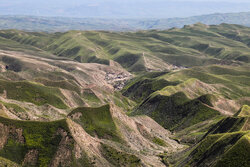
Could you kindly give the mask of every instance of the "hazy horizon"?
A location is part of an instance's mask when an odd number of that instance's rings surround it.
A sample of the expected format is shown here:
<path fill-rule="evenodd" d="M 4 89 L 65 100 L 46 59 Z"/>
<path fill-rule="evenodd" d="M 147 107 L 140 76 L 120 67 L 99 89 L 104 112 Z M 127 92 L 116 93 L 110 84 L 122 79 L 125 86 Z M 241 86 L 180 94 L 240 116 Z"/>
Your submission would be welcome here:
<path fill-rule="evenodd" d="M 128 0 L 124 1 L 106 0 L 94 0 L 90 1 L 82 0 L 73 0 L 69 1 L 61 0 L 45 1 L 39 0 L 35 1 L 29 0 L 14 0 L 10 1 L 6 0 L 1 0 L 0 9 L 0 15 L 27 15 L 36 16 L 59 17 L 92 18 L 152 18 L 164 18 L 183 17 L 187 17 L 199 15 L 203 15 L 217 13 L 225 13 L 250 12 L 250 2 L 246 0 L 242 0 L 236 1 L 230 0 L 224 1 L 226 0 Z"/>

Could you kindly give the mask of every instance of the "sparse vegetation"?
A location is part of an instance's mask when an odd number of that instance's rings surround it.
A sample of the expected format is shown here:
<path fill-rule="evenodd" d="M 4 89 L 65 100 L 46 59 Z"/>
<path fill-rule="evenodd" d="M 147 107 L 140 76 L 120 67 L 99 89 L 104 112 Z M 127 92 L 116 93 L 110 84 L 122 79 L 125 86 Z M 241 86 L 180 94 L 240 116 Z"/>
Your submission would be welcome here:
<path fill-rule="evenodd" d="M 165 141 L 157 137 L 154 137 L 153 140 L 154 143 L 159 145 L 162 146 L 166 146 L 166 145 Z"/>
<path fill-rule="evenodd" d="M 101 144 L 102 149 L 102 153 L 104 156 L 112 165 L 121 167 L 125 166 L 132 167 L 136 167 L 141 166 L 141 160 L 134 155 L 119 151 L 105 144 Z"/>
<path fill-rule="evenodd" d="M 0 80 L 0 92 L 2 93 L 6 92 L 6 93 L 7 98 L 13 99 L 21 101 L 29 102 L 33 103 L 37 105 L 42 105 L 47 103 L 52 105 L 58 108 L 64 109 L 68 108 L 67 107 L 61 99 L 60 96 L 63 97 L 59 91 L 55 88 L 51 88 L 40 85 L 25 81 L 21 82 L 15 82 Z"/>
<path fill-rule="evenodd" d="M 22 129 L 22 134 L 24 138 L 23 142 L 17 140 L 15 134 L 16 133 L 10 134 L 7 143 L 0 151 L 0 156 L 8 159 L 21 165 L 25 155 L 29 151 L 27 150 L 36 149 L 39 151 L 39 155 L 38 159 L 37 166 L 45 166 L 49 165 L 54 155 L 61 140 L 61 136 L 55 132 L 60 128 L 64 129 L 67 132 L 69 132 L 66 121 L 62 120 L 53 122 L 38 122 L 24 121 L 20 121 L 12 120 L 0 117 L 0 123 L 10 127 L 13 127 Z"/>

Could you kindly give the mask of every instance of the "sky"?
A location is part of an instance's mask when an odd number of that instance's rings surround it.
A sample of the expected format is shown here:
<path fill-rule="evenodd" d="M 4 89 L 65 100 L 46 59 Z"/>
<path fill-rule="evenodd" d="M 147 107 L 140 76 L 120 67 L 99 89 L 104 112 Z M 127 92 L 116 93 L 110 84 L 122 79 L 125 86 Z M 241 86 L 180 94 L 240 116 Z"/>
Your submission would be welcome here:
<path fill-rule="evenodd" d="M 162 18 L 185 17 L 207 14 L 218 13 L 225 13 L 248 12 L 250 11 L 250 0 L 0 0 L 0 15 L 23 15 L 46 16 L 78 17 L 83 18 L 92 18 L 90 17 L 99 18 Z"/>

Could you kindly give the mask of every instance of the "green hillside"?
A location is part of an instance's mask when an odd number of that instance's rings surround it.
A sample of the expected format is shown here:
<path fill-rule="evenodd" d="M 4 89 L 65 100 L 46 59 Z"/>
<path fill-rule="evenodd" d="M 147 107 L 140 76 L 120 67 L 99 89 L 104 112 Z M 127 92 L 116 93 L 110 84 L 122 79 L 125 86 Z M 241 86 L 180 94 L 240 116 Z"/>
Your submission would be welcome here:
<path fill-rule="evenodd" d="M 148 115 L 164 127 L 176 133 L 175 136 L 179 141 L 190 145 L 197 143 L 208 134 L 210 127 L 219 123 L 224 130 L 210 130 L 213 131 L 217 131 L 224 134 L 227 126 L 231 128 L 234 124 L 233 130 L 238 131 L 242 129 L 249 129 L 248 123 L 248 118 L 241 118 L 226 120 L 223 122 L 225 115 L 235 115 L 243 117 L 247 116 L 248 110 L 247 105 L 244 104 L 250 104 L 249 95 L 249 66 L 233 66 L 211 65 L 213 66 L 194 67 L 173 72 L 161 73 L 153 73 L 153 72 L 139 76 L 130 81 L 122 91 L 124 95 L 136 101 L 138 105 L 134 109 L 130 111 L 129 115 Z M 239 126 L 244 126 L 244 128 L 239 128 Z"/>
<path fill-rule="evenodd" d="M 185 166 L 199 167 L 208 166 L 245 166 L 249 165 L 250 95 L 250 28 L 237 25 L 224 24 L 216 25 L 206 25 L 199 23 L 192 25 L 188 25 L 180 29 L 174 28 L 167 30 L 155 30 L 131 32 L 93 31 L 74 31 L 50 33 L 40 32 L 28 32 L 16 30 L 0 30 L 0 166 L 51 166 L 55 167 L 64 166 L 111 166 L 131 167 L 138 166 L 151 166 L 155 167 L 172 166 L 180 167 Z"/>
<path fill-rule="evenodd" d="M 0 156 L 7 159 L 20 165 L 33 166 L 45 166 L 49 165 L 56 151 L 60 144 L 60 142 L 63 138 L 62 134 L 59 133 L 60 128 L 67 133 L 70 133 L 65 120 L 58 121 L 47 123 L 49 122 L 29 122 L 12 120 L 1 117 L 0 120 L 1 125 L 5 125 L 7 130 L 1 132 L 6 132 L 1 135 L 7 135 L 6 141 L 3 141 L 4 147 L 0 151 Z M 27 155 L 32 150 L 36 160 L 37 157 L 37 161 L 34 165 L 31 158 L 28 162 L 23 161 Z M 68 147 L 73 147 L 73 139 L 69 140 Z M 71 139 L 72 137 L 68 134 Z"/>
<path fill-rule="evenodd" d="M 104 64 L 109 64 L 109 59 L 114 60 L 130 71 L 135 72 L 174 69 L 174 68 L 199 66 L 201 65 L 218 64 L 231 65 L 249 63 L 250 58 L 249 51 L 249 28 L 237 25 L 222 24 L 217 26 L 207 26 L 199 23 L 179 29 L 176 28 L 162 31 L 158 30 L 131 32 L 124 32 L 120 33 L 116 32 L 100 31 L 71 31 L 63 33 L 55 33 L 51 34 L 43 33 L 32 33 L 13 30 L 1 30 L 0 35 L 2 38 L 17 42 L 22 46 L 35 47 L 62 57 L 66 57 L 81 62 L 94 62 Z"/>
<path fill-rule="evenodd" d="M 138 107 L 133 114 L 146 114 L 153 118 L 155 120 L 164 127 L 171 130 L 176 130 L 185 128 L 214 117 L 220 114 L 219 113 L 219 112 L 213 109 L 209 108 L 209 106 L 204 105 L 200 99 L 189 100 L 182 92 L 174 94 L 171 96 L 166 96 L 156 95 L 146 100 L 139 106 Z M 204 96 L 204 99 L 207 100 L 207 96 Z"/>
<path fill-rule="evenodd" d="M 99 140 L 98 137 L 103 138 L 103 141 L 98 142 L 99 147 L 94 148 L 94 150 L 100 152 L 102 160 L 109 166 L 115 165 L 116 166 L 141 166 L 141 159 L 130 152 L 126 149 L 117 149 L 116 146 L 109 146 L 109 140 L 111 141 L 122 142 L 120 135 L 110 113 L 110 109 L 108 105 L 97 108 L 78 108 L 72 111 L 68 116 L 67 120 L 65 119 L 51 122 L 23 121 L 0 117 L 0 127 L 2 128 L 1 133 L 0 164 L 8 167 L 15 166 L 85 166 L 95 166 L 95 161 L 99 161 L 101 157 L 97 157 L 89 154 L 89 148 L 77 147 L 85 143 L 79 143 L 79 140 L 87 140 L 85 139 L 79 138 L 78 134 L 83 132 L 79 129 L 74 129 L 74 124 L 78 123 L 85 129 L 88 134 Z M 76 115 L 80 113 L 83 114 L 78 119 Z M 71 121 L 76 121 L 73 125 Z M 76 156 L 79 152 L 80 155 Z M 77 151 L 76 149 L 81 149 Z"/>
<path fill-rule="evenodd" d="M 62 108 L 63 109 L 67 108 L 67 107 L 61 99 L 64 96 L 56 89 L 55 89 L 32 83 L 28 82 L 10 82 L 2 80 L 1 81 L 0 92 L 2 93 L 6 92 L 6 97 L 10 99 L 14 99 L 20 101 L 31 102 L 37 105 L 50 104 L 58 108 Z"/>
<path fill-rule="evenodd" d="M 232 109 L 237 105 L 249 104 L 249 88 L 250 79 L 249 77 L 248 66 L 244 67 L 235 67 L 231 68 L 228 66 L 208 66 L 204 67 L 195 67 L 165 74 L 157 75 L 149 80 L 148 83 L 144 83 L 146 76 L 139 77 L 131 81 L 124 89 L 124 95 L 129 97 L 132 99 L 138 99 L 139 105 L 131 113 L 132 115 L 145 114 L 150 116 L 163 126 L 172 130 L 179 127 L 179 128 L 190 126 L 194 123 L 194 124 L 217 115 L 223 110 L 229 111 L 230 106 L 224 106 L 218 102 L 221 98 L 225 102 L 234 99 L 236 103 L 231 105 L 231 113 L 233 114 L 237 111 Z M 162 86 L 156 87 L 152 83 L 158 83 L 159 86 L 163 82 Z M 183 119 L 185 120 L 190 124 L 188 125 L 181 121 Z M 193 120 L 192 121 L 188 119 L 189 117 Z"/>
<path fill-rule="evenodd" d="M 249 133 L 245 132 L 235 132 L 237 133 L 232 133 L 216 135 L 212 135 L 207 137 L 191 152 L 189 156 L 192 157 L 187 163 L 188 164 L 196 166 L 210 165 L 211 166 L 248 166 L 249 160 Z M 222 158 L 218 161 L 213 157 Z M 237 153 L 238 154 L 234 154 L 232 153 Z"/>
<path fill-rule="evenodd" d="M 73 110 L 68 116 L 80 124 L 86 131 L 88 133 L 93 136 L 97 136 L 96 135 L 100 138 L 110 139 L 115 141 L 119 141 L 121 140 L 116 126 L 111 115 L 110 111 L 110 107 L 107 105 L 99 108 L 78 108 Z"/>

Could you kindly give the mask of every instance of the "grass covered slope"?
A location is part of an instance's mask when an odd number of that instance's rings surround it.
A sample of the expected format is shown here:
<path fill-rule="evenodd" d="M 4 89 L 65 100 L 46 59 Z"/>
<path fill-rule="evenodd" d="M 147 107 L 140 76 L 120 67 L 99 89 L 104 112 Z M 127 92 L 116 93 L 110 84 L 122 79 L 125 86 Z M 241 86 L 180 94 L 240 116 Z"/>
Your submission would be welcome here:
<path fill-rule="evenodd" d="M 150 78 L 154 81 L 163 80 L 178 83 L 175 85 L 168 85 L 152 93 L 143 100 L 139 100 L 139 104 L 130 114 L 135 115 L 145 114 L 150 116 L 160 124 L 167 128 L 176 132 L 175 138 L 190 145 L 190 148 L 183 152 L 163 157 L 164 163 L 176 166 L 246 166 L 249 164 L 249 122 L 248 105 L 243 104 L 249 104 L 249 66 L 224 66 L 212 65 L 214 66 L 195 67 L 178 71 L 172 72 Z M 130 98 L 134 96 L 134 92 L 139 91 L 144 92 L 139 88 L 144 86 L 144 83 L 139 81 L 144 77 L 138 77 L 130 82 L 123 92 L 127 92 L 129 89 L 134 90 L 127 94 Z M 226 117 L 222 115 L 235 115 L 235 117 Z"/>
<path fill-rule="evenodd" d="M 234 133 L 228 133 L 224 134 L 210 135 L 208 136 L 195 147 L 186 160 L 184 160 L 185 164 L 176 165 L 179 166 L 183 166 L 181 165 L 187 164 L 191 166 L 202 166 L 206 165 L 211 166 L 228 166 L 226 165 L 233 166 L 247 166 L 249 162 L 249 147 L 250 149 L 249 140 L 249 132 L 236 132 Z M 237 154 L 232 154 L 233 151 L 234 153 L 237 149 Z"/>
<path fill-rule="evenodd" d="M 123 125 L 116 126 L 118 120 L 114 121 L 111 114 L 110 107 L 107 105 L 97 108 L 79 108 L 75 109 L 69 114 L 67 119 L 50 122 L 46 122 L 24 121 L 16 120 L 0 117 L 0 128 L 2 129 L 0 132 L 0 164 L 11 166 L 74 166 L 79 167 L 84 166 L 106 166 L 135 167 L 139 166 L 161 164 L 156 155 L 152 155 L 152 151 L 156 153 L 160 151 L 160 142 L 166 144 L 172 144 L 176 142 L 165 137 L 162 139 L 154 137 L 156 141 L 152 141 L 141 135 L 140 136 L 137 127 L 132 126 L 139 124 L 132 118 L 127 117 L 125 113 L 118 113 L 121 111 L 116 111 L 120 117 L 125 117 L 127 122 Z M 134 137 L 140 141 L 133 141 L 133 142 L 126 140 L 122 137 L 128 138 L 127 133 L 135 135 Z M 142 153 L 136 149 L 143 146 L 143 147 L 151 152 Z M 153 137 L 158 129 L 151 129 Z M 144 146 L 149 143 L 156 143 L 153 148 L 151 145 Z M 129 132 L 123 130 L 123 126 L 129 129 Z M 144 125 L 140 124 L 140 129 L 146 128 Z M 162 147 L 167 148 L 172 146 L 162 145 Z M 146 157 L 156 158 L 152 161 Z M 127 147 L 131 144 L 134 147 Z M 132 120 L 132 124 L 127 124 Z"/>
<path fill-rule="evenodd" d="M 249 129 L 249 117 L 228 117 L 226 118 L 225 118 L 220 121 L 210 129 L 208 131 L 206 135 L 213 134 L 226 133 L 230 133 L 240 131 L 245 131 Z"/>
<path fill-rule="evenodd" d="M 123 88 L 122 93 L 124 96 L 128 97 L 133 100 L 137 102 L 141 102 L 141 101 L 146 99 L 149 95 L 156 91 L 160 90 L 167 86 L 173 85 L 174 86 L 178 84 L 178 82 L 168 82 L 167 80 L 161 79 L 154 79 L 162 75 L 168 73 L 166 72 L 150 72 L 145 74 L 144 74 L 130 80 L 128 84 Z"/>
<path fill-rule="evenodd" d="M 20 51 L 0 50 L 0 92 L 1 100 L 5 103 L 11 103 L 27 109 L 26 116 L 23 115 L 22 119 L 45 121 L 43 120 L 51 121 L 65 118 L 72 108 L 87 106 L 93 106 L 97 107 L 108 103 L 108 101 L 114 103 L 125 110 L 134 106 L 134 103 L 123 96 L 118 92 L 114 91 L 122 88 L 127 80 L 133 76 L 118 65 L 109 66 L 95 63 L 81 63 L 64 58 L 62 58 L 43 52 L 34 52 L 27 47 L 27 48 Z M 4 108 L 8 116 L 17 119 L 21 116 L 5 106 L 7 110 Z"/>
<path fill-rule="evenodd" d="M 145 94 L 147 91 L 151 91 L 145 96 L 141 97 L 148 98 L 142 102 L 140 106 L 144 105 L 148 102 L 153 101 L 159 102 L 159 100 L 151 100 L 154 98 L 162 96 L 170 97 L 181 92 L 183 95 L 176 99 L 183 103 L 197 98 L 204 104 L 212 106 L 216 106 L 215 102 L 217 101 L 216 99 L 221 97 L 235 100 L 240 99 L 246 97 L 244 102 L 247 102 L 247 98 L 249 95 L 249 84 L 250 79 L 248 70 L 250 70 L 248 66 L 237 67 L 231 66 L 221 66 L 216 65 L 212 66 L 200 67 L 195 67 L 178 71 L 157 75 L 149 79 L 145 76 L 140 76 L 130 81 L 127 85 L 123 90 L 123 94 L 131 98 L 137 99 L 141 102 L 138 98 L 142 96 L 139 95 Z M 158 87 L 153 85 L 152 83 L 158 84 L 165 83 Z M 144 83 L 146 79 L 152 81 Z M 144 87 L 149 89 L 143 89 Z"/>
<path fill-rule="evenodd" d="M 248 166 L 249 162 L 249 147 L 250 149 L 249 140 L 249 117 L 228 117 L 223 119 L 209 129 L 208 130 L 207 134 L 203 136 L 199 142 L 191 146 L 188 150 L 166 157 L 167 161 L 174 166 L 226 166 Z"/>
<path fill-rule="evenodd" d="M 141 114 L 145 114 L 149 116 L 155 120 L 164 127 L 171 130 L 180 130 L 211 118 L 215 117 L 221 113 L 211 108 L 203 103 L 199 98 L 192 100 L 188 99 L 183 93 L 179 92 L 170 96 L 155 95 L 148 98 L 141 104 L 138 107 L 135 111 L 130 114 L 134 115 Z M 206 96 L 203 97 L 206 98 Z"/>
<path fill-rule="evenodd" d="M 246 105 L 243 105 L 241 108 L 235 115 L 241 117 L 249 117 L 250 115 L 250 106 Z"/>
<path fill-rule="evenodd" d="M 224 87 L 218 88 L 216 89 L 219 89 L 220 93 L 226 97 L 232 98 L 234 99 L 240 97 L 249 96 L 249 82 L 250 80 L 249 65 L 241 66 L 227 66 L 211 65 L 213 66 L 197 67 L 187 69 L 162 76 L 162 78 L 164 78 L 170 81 L 176 81 L 174 82 L 181 81 L 185 81 L 192 78 L 195 78 L 205 83 L 209 84 L 213 84 L 224 85 Z"/>
<path fill-rule="evenodd" d="M 32 47 L 36 49 L 38 48 L 61 57 L 66 57 L 81 62 L 92 62 L 104 64 L 109 64 L 109 60 L 114 60 L 130 71 L 139 73 L 145 71 L 159 71 L 178 68 L 214 64 L 240 64 L 249 63 L 250 59 L 249 50 L 249 28 L 241 26 L 225 24 L 208 26 L 199 23 L 190 26 L 186 26 L 180 29 L 174 28 L 175 29 L 157 31 L 159 30 L 131 32 L 83 31 L 72 31 L 61 33 L 54 33 L 50 34 L 44 33 L 33 33 L 14 30 L 4 30 L 0 31 L 1 40 L 15 43 L 16 45 Z M 6 47 L 3 42 L 0 47 Z"/>
<path fill-rule="evenodd" d="M 228 150 L 216 164 L 215 166 L 217 167 L 222 166 L 248 166 L 250 161 L 249 156 L 250 158 L 250 150 L 249 137 L 249 133 L 248 135 L 244 135 L 240 140 L 238 140 L 236 144 Z"/>
<path fill-rule="evenodd" d="M 250 147 L 249 142 L 249 124 L 248 117 L 244 118 L 240 117 L 229 117 L 222 120 L 212 127 L 199 143 L 191 149 L 188 153 L 188 155 L 182 162 L 175 165 L 180 166 L 185 164 L 192 166 L 202 166 L 206 165 L 211 166 L 248 166 L 249 162 L 249 151 Z"/>
<path fill-rule="evenodd" d="M 107 105 L 97 108 L 85 108 L 87 107 L 77 108 L 75 109 L 67 116 L 72 119 L 78 123 L 83 127 L 86 132 L 93 136 L 97 136 L 100 138 L 109 139 L 115 141 L 121 141 L 120 135 L 111 115 L 109 105 Z"/>
<path fill-rule="evenodd" d="M 230 157 L 247 142 L 249 129 L 250 79 L 248 35 L 249 28 L 233 25 L 208 26 L 200 24 L 196 24 L 179 29 L 160 31 L 155 30 L 135 32 L 73 31 L 62 33 L 35 33 L 12 30 L 0 31 L 0 110 L 2 131 L 0 131 L 0 156 L 5 164 L 13 162 L 14 165 L 33 164 L 47 166 L 54 164 L 54 166 L 141 166 L 163 166 L 163 161 L 172 165 L 182 166 L 186 165 L 195 166 L 230 164 Z M 18 119 L 25 120 L 37 120 L 41 122 L 17 121 Z M 127 70 L 134 72 L 132 76 Z M 190 147 L 182 152 L 184 148 Z"/>
<path fill-rule="evenodd" d="M 107 145 L 103 144 L 101 144 L 101 150 L 104 157 L 113 165 L 119 167 L 125 166 L 134 167 L 142 166 L 141 161 L 139 158 L 134 155 L 123 152 L 118 151 L 111 147 Z"/>
<path fill-rule="evenodd" d="M 20 101 L 30 102 L 35 104 L 37 105 L 50 104 L 55 107 L 62 109 L 66 109 L 67 107 L 65 103 L 63 102 L 62 98 L 64 98 L 64 97 L 58 89 L 47 87 L 37 84 L 29 82 L 15 82 L 0 80 L 0 91 L 2 94 L 6 93 L 6 98 L 12 99 Z"/>
<path fill-rule="evenodd" d="M 164 127 L 175 132 L 175 139 L 183 143 L 190 145 L 196 144 L 202 139 L 213 131 L 216 133 L 234 132 L 249 129 L 249 119 L 247 115 L 248 109 L 246 104 L 250 103 L 249 94 L 249 66 L 240 66 L 212 65 L 210 66 L 196 67 L 165 73 L 157 73 L 160 75 L 152 75 L 148 78 L 147 74 L 137 77 L 130 81 L 123 90 L 123 94 L 129 98 L 137 100 L 138 104 L 130 113 L 130 115 L 148 115 Z M 174 84 L 164 84 L 153 91 L 153 83 L 162 83 L 157 81 L 164 81 L 164 83 L 176 83 Z M 241 118 L 224 118 L 227 116 L 242 115 Z M 144 80 L 150 80 L 150 82 L 144 82 Z M 210 129 L 213 125 L 215 129 Z"/>
<path fill-rule="evenodd" d="M 200 141 L 193 145 L 187 150 L 180 153 L 174 154 L 168 157 L 167 156 L 168 161 L 174 166 L 235 166 L 248 166 L 249 162 L 249 147 L 250 149 L 249 140 L 249 117 L 238 117 L 234 116 L 232 117 L 227 117 L 222 119 L 208 129 L 206 134 L 200 139 Z"/>
<path fill-rule="evenodd" d="M 204 102 L 215 107 L 216 107 L 216 101 L 218 102 L 220 98 L 225 98 L 231 100 L 239 101 L 239 105 L 248 104 L 249 91 L 250 76 L 249 69 L 249 65 L 241 66 L 228 66 L 210 65 L 212 66 L 196 67 L 175 71 L 150 78 L 151 81 L 149 83 L 158 83 L 159 85 L 162 83 L 167 83 L 159 87 L 153 86 L 154 90 L 148 86 L 151 94 L 151 96 L 161 95 L 164 96 L 170 96 L 179 92 L 183 92 L 189 99 L 194 99 L 207 94 L 212 94 L 207 97 L 210 102 Z M 124 89 L 123 94 L 134 99 L 133 95 L 137 98 L 139 97 L 134 95 L 135 93 L 141 95 L 144 91 L 143 87 L 150 84 L 144 82 L 144 78 L 148 77 L 140 76 L 130 81 Z"/>
<path fill-rule="evenodd" d="M 73 148 L 73 141 L 70 136 L 69 131 L 66 120 L 62 120 L 53 122 L 40 122 L 20 121 L 12 120 L 0 117 L 1 133 L 1 145 L 0 156 L 7 159 L 20 165 L 35 166 L 48 166 L 52 163 L 54 155 L 55 155 L 60 145 L 60 142 L 64 140 L 63 138 L 68 135 L 69 139 L 68 146 Z M 66 133 L 66 136 L 62 135 L 61 131 Z M 67 162 L 67 164 L 71 162 Z"/>

